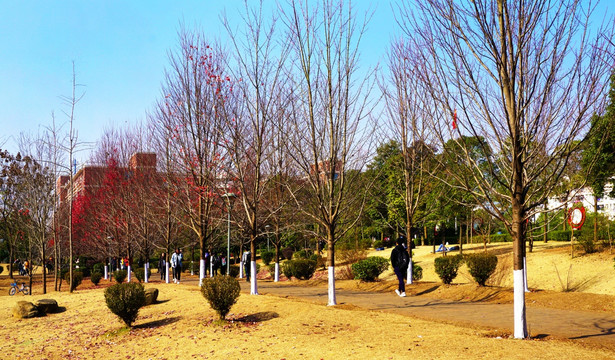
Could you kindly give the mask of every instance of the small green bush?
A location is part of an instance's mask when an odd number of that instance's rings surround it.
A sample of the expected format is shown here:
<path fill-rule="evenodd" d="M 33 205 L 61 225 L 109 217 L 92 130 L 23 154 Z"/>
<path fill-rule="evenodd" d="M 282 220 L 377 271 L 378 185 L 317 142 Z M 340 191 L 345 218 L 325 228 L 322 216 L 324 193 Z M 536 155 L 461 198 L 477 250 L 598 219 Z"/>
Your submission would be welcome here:
<path fill-rule="evenodd" d="M 239 265 L 230 265 L 229 270 L 229 276 L 235 278 L 240 275 L 239 274 L 240 272 Z"/>
<path fill-rule="evenodd" d="M 413 263 L 413 270 L 412 277 L 414 281 L 418 281 L 422 279 L 423 275 L 423 268 L 415 263 Z"/>
<path fill-rule="evenodd" d="M 375 281 L 379 275 L 388 269 L 389 265 L 389 260 L 383 257 L 373 256 L 375 257 L 369 257 L 356 263 L 352 264 L 351 268 L 354 275 L 355 275 L 355 279 L 368 282 Z"/>
<path fill-rule="evenodd" d="M 498 260 L 496 255 L 491 253 L 484 252 L 482 253 L 478 253 L 466 255 L 465 260 L 468 267 L 469 272 L 474 279 L 480 286 L 484 286 L 489 277 L 495 272 L 497 265 Z"/>
<path fill-rule="evenodd" d="M 549 240 L 560 241 L 570 241 L 570 237 L 571 233 L 569 230 L 561 230 L 557 231 L 552 231 L 548 233 L 548 238 Z"/>
<path fill-rule="evenodd" d="M 585 253 L 589 254 L 594 253 L 598 251 L 597 245 L 594 241 L 593 231 L 580 231 L 578 236 L 576 236 L 575 236 L 578 240 L 579 243 L 582 247 Z M 576 232 L 575 231 L 575 235 L 578 233 Z"/>
<path fill-rule="evenodd" d="M 93 265 L 92 269 L 92 273 L 95 273 L 104 274 L 104 266 L 106 266 L 102 263 L 97 263 Z"/>
<path fill-rule="evenodd" d="M 374 240 L 373 246 L 375 249 L 378 248 L 384 248 L 384 243 L 380 240 L 376 240 L 375 242 Z"/>
<path fill-rule="evenodd" d="M 98 285 L 102 277 L 102 275 L 101 274 L 97 272 L 93 272 L 90 277 L 91 282 L 95 285 Z"/>
<path fill-rule="evenodd" d="M 236 302 L 240 294 L 240 286 L 238 281 L 236 278 L 228 276 L 214 276 L 216 277 L 204 279 L 201 289 L 201 293 L 209 303 L 212 308 L 218 313 L 220 320 L 224 320 L 231 308 Z"/>
<path fill-rule="evenodd" d="M 261 255 L 260 253 L 261 259 L 265 265 L 269 265 L 273 259 L 275 255 L 276 254 L 272 251 L 261 251 Z"/>
<path fill-rule="evenodd" d="M 119 284 L 123 283 L 127 276 L 127 271 L 125 270 L 118 270 L 113 273 L 113 276 L 117 283 Z"/>
<path fill-rule="evenodd" d="M 135 276 L 139 282 L 143 282 L 145 279 L 145 269 L 143 268 L 138 268 L 134 270 Z M 148 271 L 148 279 L 151 278 L 151 271 L 152 270 Z"/>
<path fill-rule="evenodd" d="M 79 271 L 73 271 L 73 281 L 71 286 L 71 290 L 75 290 L 81 283 L 83 279 L 83 273 Z M 70 272 L 66 272 L 64 276 L 64 280 L 68 283 L 70 281 L 69 276 L 70 278 Z"/>
<path fill-rule="evenodd" d="M 283 264 L 282 271 L 285 276 L 289 279 L 294 276 L 296 278 L 302 280 L 308 280 L 313 276 L 316 269 L 316 262 L 308 259 L 297 259 L 287 261 Z"/>
<path fill-rule="evenodd" d="M 281 250 L 282 254 L 282 255 L 285 259 L 290 260 L 293 258 L 294 251 L 291 247 L 287 247 Z"/>
<path fill-rule="evenodd" d="M 304 249 L 298 251 L 293 254 L 293 259 L 306 259 L 309 257 L 310 253 L 310 252 Z"/>
<path fill-rule="evenodd" d="M 436 258 L 434 262 L 435 270 L 438 275 L 444 284 L 450 284 L 457 275 L 458 271 L 463 259 L 459 254 L 454 256 L 445 256 Z"/>
<path fill-rule="evenodd" d="M 105 290 L 105 300 L 108 308 L 124 322 L 129 327 L 133 324 L 137 317 L 140 308 L 144 306 L 146 302 L 144 287 L 138 283 L 119 283 L 110 287 Z"/>

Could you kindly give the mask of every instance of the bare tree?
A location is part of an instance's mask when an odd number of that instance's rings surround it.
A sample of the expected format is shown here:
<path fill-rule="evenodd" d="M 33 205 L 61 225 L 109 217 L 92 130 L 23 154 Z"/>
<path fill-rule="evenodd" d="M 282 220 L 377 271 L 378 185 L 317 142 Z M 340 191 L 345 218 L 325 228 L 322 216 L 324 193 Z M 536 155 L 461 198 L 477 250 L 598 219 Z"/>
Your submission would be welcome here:
<path fill-rule="evenodd" d="M 218 219 L 214 216 L 222 205 L 219 198 L 220 184 L 224 183 L 226 175 L 223 171 L 227 161 L 224 157 L 222 117 L 218 115 L 219 105 L 231 91 L 232 85 L 226 74 L 227 55 L 219 46 L 211 44 L 201 35 L 182 29 L 179 35 L 179 49 L 169 55 L 170 65 L 162 91 L 164 98 L 159 101 L 153 118 L 158 129 L 158 135 L 165 139 L 168 153 L 167 159 L 175 158 L 173 169 L 177 169 L 174 182 L 167 182 L 167 186 L 177 186 L 173 191 L 186 217 L 181 217 L 183 225 L 191 229 L 198 240 L 200 247 L 200 273 L 201 283 L 205 273 L 205 254 L 211 243 Z"/>
<path fill-rule="evenodd" d="M 273 174 L 264 174 L 266 161 L 271 154 L 271 129 L 279 120 L 282 91 L 284 87 L 283 66 L 289 47 L 283 42 L 276 42 L 274 37 L 277 33 L 275 28 L 276 18 L 267 19 L 263 18 L 263 0 L 257 7 L 251 8 L 245 0 L 245 12 L 243 16 L 245 23 L 243 33 L 238 34 L 232 30 L 228 20 L 223 20 L 235 49 L 234 53 L 237 66 L 234 77 L 242 80 L 237 83 L 237 99 L 234 103 L 235 107 L 223 109 L 227 121 L 229 138 L 227 145 L 227 152 L 232 162 L 232 171 L 235 179 L 234 184 L 241 194 L 240 198 L 247 223 L 250 240 L 251 262 L 251 294 L 258 295 L 256 271 L 256 251 L 255 242 L 265 231 L 263 220 L 267 216 L 261 204 L 263 200 L 265 188 L 264 184 Z"/>
<path fill-rule="evenodd" d="M 388 57 L 389 69 L 389 80 L 381 85 L 386 105 L 388 125 L 392 134 L 401 147 L 402 160 L 401 162 L 403 178 L 400 195 L 403 200 L 405 216 L 405 231 L 410 256 L 410 260 L 407 272 L 407 283 L 412 285 L 413 279 L 412 245 L 412 229 L 419 215 L 419 208 L 425 205 L 424 200 L 427 188 L 427 184 L 430 180 L 429 173 L 433 169 L 435 151 L 430 144 L 432 136 L 430 132 L 429 121 L 432 102 L 425 91 L 415 91 L 419 86 L 419 69 L 410 59 L 412 55 L 409 43 L 401 39 L 392 44 Z"/>
<path fill-rule="evenodd" d="M 450 140 L 458 142 L 457 151 L 444 156 L 456 158 L 469 171 L 447 172 L 444 181 L 471 194 L 486 211 L 503 222 L 513 238 L 514 276 L 514 336 L 519 339 L 528 337 L 525 311 L 524 276 L 526 221 L 537 212 L 559 182 L 572 154 L 587 130 L 591 115 L 603 107 L 611 61 L 604 58 L 609 53 L 612 31 L 590 28 L 590 16 L 594 6 L 576 0 L 560 1 L 486 1 L 458 2 L 443 0 L 426 0 L 413 2 L 403 2 L 399 7 L 399 21 L 414 50 L 413 60 L 420 66 L 420 88 L 426 90 L 434 102 L 433 121 L 431 125 L 441 145 Z M 462 135 L 476 137 L 481 147 L 493 149 L 492 155 L 475 160 Z M 459 115 L 456 126 L 452 126 L 456 109 Z"/>
<path fill-rule="evenodd" d="M 288 140 L 289 152 L 301 174 L 305 185 L 300 192 L 294 192 L 295 196 L 302 191 L 307 192 L 309 201 L 296 197 L 297 204 L 302 211 L 322 227 L 327 239 L 328 293 L 328 305 L 336 305 L 335 286 L 335 244 L 356 222 L 358 218 L 343 222 L 340 220 L 352 209 L 361 209 L 363 205 L 362 191 L 350 190 L 350 186 L 359 181 L 370 142 L 367 135 L 371 133 L 366 120 L 371 109 L 368 103 L 370 73 L 357 75 L 359 51 L 358 47 L 366 26 L 367 19 L 357 24 L 352 6 L 344 1 L 324 0 L 317 5 L 290 0 L 290 8 L 284 16 L 289 31 L 288 36 L 292 50 L 290 58 L 289 83 L 293 98 L 290 110 L 290 121 L 293 128 Z"/>

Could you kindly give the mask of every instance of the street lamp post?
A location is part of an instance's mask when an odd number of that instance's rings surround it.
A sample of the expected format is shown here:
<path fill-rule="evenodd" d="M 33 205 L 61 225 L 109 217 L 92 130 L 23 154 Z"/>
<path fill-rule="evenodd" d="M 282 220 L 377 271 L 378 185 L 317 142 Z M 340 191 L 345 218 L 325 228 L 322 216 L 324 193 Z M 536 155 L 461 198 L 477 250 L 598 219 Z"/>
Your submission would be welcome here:
<path fill-rule="evenodd" d="M 230 241 L 231 233 L 230 226 L 231 218 L 230 220 L 231 210 L 231 200 L 237 197 L 234 193 L 226 193 L 221 196 L 226 199 L 227 199 L 228 203 L 228 207 L 227 238 L 227 259 L 226 264 L 227 268 L 226 270 L 226 274 L 229 274 L 230 266 Z"/>
<path fill-rule="evenodd" d="M 270 245 L 269 232 L 270 225 L 265 225 L 267 240 L 267 250 L 269 253 L 270 249 Z"/>

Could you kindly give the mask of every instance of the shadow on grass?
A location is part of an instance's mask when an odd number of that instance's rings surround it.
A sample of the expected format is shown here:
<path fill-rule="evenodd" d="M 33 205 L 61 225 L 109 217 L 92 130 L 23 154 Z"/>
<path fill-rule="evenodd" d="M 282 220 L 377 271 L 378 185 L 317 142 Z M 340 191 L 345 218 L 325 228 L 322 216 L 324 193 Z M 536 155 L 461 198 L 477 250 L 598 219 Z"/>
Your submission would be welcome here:
<path fill-rule="evenodd" d="M 275 312 L 261 312 L 249 315 L 248 315 L 234 319 L 232 319 L 233 321 L 238 322 L 249 322 L 254 323 L 266 321 L 279 317 L 279 314 Z"/>
<path fill-rule="evenodd" d="M 168 325 L 174 323 L 178 321 L 183 317 L 180 316 L 175 316 L 177 317 L 172 317 L 153 321 L 141 324 L 136 325 L 132 328 L 138 329 L 155 328 L 162 326 Z"/>
<path fill-rule="evenodd" d="M 417 296 L 424 295 L 432 292 L 436 290 L 441 286 L 437 285 L 435 286 L 434 286 L 419 292 L 415 294 Z"/>

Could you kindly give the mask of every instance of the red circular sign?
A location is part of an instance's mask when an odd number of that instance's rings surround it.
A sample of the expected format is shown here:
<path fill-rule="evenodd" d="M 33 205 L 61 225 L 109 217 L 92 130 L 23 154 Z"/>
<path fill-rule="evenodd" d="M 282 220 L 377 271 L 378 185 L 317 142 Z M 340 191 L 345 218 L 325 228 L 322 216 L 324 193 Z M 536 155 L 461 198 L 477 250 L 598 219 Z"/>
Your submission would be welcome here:
<path fill-rule="evenodd" d="M 571 227 L 576 230 L 580 229 L 583 225 L 586 217 L 586 212 L 585 207 L 582 206 L 578 207 L 574 207 L 569 210 L 568 215 L 568 221 Z"/>

